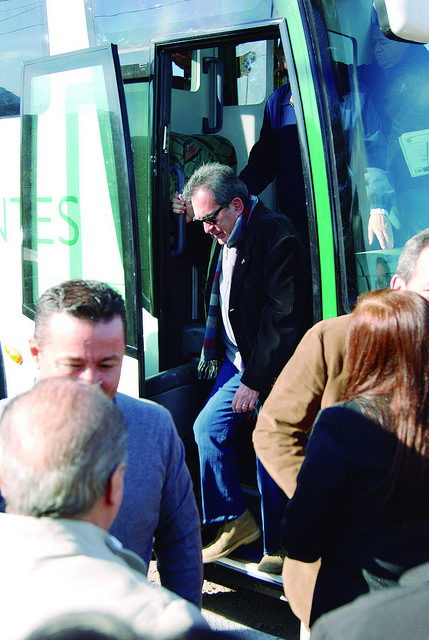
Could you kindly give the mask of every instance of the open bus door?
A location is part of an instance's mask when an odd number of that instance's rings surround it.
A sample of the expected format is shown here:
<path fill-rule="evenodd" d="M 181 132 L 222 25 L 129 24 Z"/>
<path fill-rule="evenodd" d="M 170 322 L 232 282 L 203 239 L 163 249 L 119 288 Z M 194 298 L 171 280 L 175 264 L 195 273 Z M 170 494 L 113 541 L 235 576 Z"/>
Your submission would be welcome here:
<path fill-rule="evenodd" d="M 195 365 L 201 349 L 205 326 L 203 303 L 204 280 L 212 240 L 193 224 L 185 230 L 185 241 L 180 248 L 180 232 L 171 216 L 171 198 L 175 190 L 182 190 L 172 167 L 182 172 L 182 184 L 204 162 L 216 161 L 228 164 L 239 172 L 246 166 L 250 149 L 259 137 L 266 101 L 275 88 L 277 62 L 274 53 L 282 35 L 287 37 L 285 21 L 271 20 L 251 28 L 218 30 L 214 33 L 199 33 L 192 37 L 159 41 L 155 45 L 154 148 L 157 170 L 154 182 L 154 221 L 164 220 L 164 253 L 157 256 L 161 261 L 155 271 L 165 284 L 158 282 L 159 312 L 160 368 L 179 367 L 184 358 L 193 358 Z M 218 568 L 225 575 L 225 568 L 244 573 L 266 583 L 259 588 L 273 588 L 281 596 L 281 577 L 259 573 L 256 568 L 263 555 L 262 545 L 260 541 L 237 550 L 231 555 L 206 568 L 206 575 L 216 576 Z M 255 515 L 260 518 L 259 495 L 256 484 L 256 461 L 251 441 L 251 429 L 244 429 L 237 448 L 240 452 L 239 463 L 244 494 Z M 265 204 L 273 209 L 277 208 L 274 189 L 270 187 L 261 196 Z M 203 402 L 208 395 L 208 387 L 200 381 L 195 388 Z M 290 77 L 295 72 L 289 43 L 286 38 L 287 57 L 290 63 Z M 188 441 L 193 441 L 192 421 L 187 420 Z M 181 74 L 176 61 L 188 60 Z M 148 379 L 148 390 L 156 382 L 163 378 Z M 194 235 L 190 249 L 186 241 Z M 307 202 L 312 203 L 311 186 Z"/>
<path fill-rule="evenodd" d="M 24 87 L 22 103 L 21 187 L 23 242 L 23 314 L 33 319 L 37 298 L 49 287 L 64 280 L 75 278 L 99 279 L 108 283 L 122 293 L 126 303 L 128 324 L 127 355 L 133 356 L 137 367 L 128 358 L 128 366 L 135 369 L 124 374 L 123 384 L 134 384 L 135 393 L 144 394 L 143 332 L 139 256 L 134 229 L 136 224 L 135 193 L 133 171 L 123 90 L 117 53 L 112 45 L 32 61 L 24 66 Z"/>

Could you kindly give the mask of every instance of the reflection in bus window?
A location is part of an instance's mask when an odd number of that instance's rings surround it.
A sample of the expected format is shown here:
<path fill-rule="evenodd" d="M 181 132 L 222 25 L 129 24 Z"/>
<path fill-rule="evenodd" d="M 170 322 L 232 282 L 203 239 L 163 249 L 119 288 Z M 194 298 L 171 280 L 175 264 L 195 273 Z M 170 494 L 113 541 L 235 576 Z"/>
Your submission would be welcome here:
<path fill-rule="evenodd" d="M 337 170 L 346 267 L 348 278 L 348 296 L 350 304 L 356 295 L 366 290 L 388 286 L 390 276 L 395 272 L 398 255 L 407 239 L 429 225 L 426 211 L 429 194 L 429 85 L 421 80 L 428 77 L 429 65 L 429 53 L 426 45 L 387 40 L 381 31 L 371 1 L 360 0 L 358 13 L 350 2 L 338 4 L 336 10 L 323 8 L 321 14 L 329 39 L 329 61 L 324 53 L 325 75 Z M 328 65 L 331 69 L 332 84 L 329 83 Z"/>
<path fill-rule="evenodd" d="M 178 50 L 172 53 L 172 87 L 175 88 L 187 90 L 191 90 L 191 77 L 192 55 L 192 51 Z"/>
<path fill-rule="evenodd" d="M 4 64 L 0 65 L 0 117 L 15 115 L 19 115 L 21 83 L 21 64 L 25 61 L 48 55 L 48 35 L 44 2 L 29 4 L 23 9 L 21 0 L 9 0 L 0 4 L 0 54 Z"/>
<path fill-rule="evenodd" d="M 7 90 L 3 87 L 0 87 L 0 117 L 16 115 L 19 115 L 20 109 L 20 100 L 18 96 Z"/>
<path fill-rule="evenodd" d="M 373 53 L 373 63 L 363 67 L 361 73 L 371 91 L 372 98 L 381 119 L 383 131 L 388 143 L 388 168 L 391 173 L 395 191 L 390 213 L 397 243 L 402 245 L 410 236 L 422 229 L 422 223 L 427 226 L 426 210 L 429 192 L 429 85 L 421 81 L 429 75 L 429 53 L 423 45 L 405 43 L 388 40 L 381 32 L 374 16 L 371 32 L 371 41 Z"/>

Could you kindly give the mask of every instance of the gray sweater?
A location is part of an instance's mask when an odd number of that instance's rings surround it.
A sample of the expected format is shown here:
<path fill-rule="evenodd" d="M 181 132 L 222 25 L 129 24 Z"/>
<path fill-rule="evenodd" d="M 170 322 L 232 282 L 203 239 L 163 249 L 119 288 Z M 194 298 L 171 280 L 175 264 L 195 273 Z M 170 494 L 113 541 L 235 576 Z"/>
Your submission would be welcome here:
<path fill-rule="evenodd" d="M 151 401 L 136 399 L 117 392 L 115 402 L 125 417 L 128 429 L 128 454 L 123 501 L 117 517 L 110 530 L 125 547 L 140 555 L 148 564 L 151 556 L 152 544 L 157 558 L 157 564 L 163 586 L 196 604 L 201 606 L 202 569 L 200 522 L 189 472 L 185 463 L 184 447 L 178 435 L 170 413 L 167 409 Z"/>

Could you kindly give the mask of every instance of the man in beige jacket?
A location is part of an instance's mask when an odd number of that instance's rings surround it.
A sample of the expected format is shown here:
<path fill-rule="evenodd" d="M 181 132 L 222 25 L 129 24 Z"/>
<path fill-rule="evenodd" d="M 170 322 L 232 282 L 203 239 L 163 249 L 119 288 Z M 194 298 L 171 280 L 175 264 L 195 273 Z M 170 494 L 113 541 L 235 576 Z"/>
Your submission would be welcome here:
<path fill-rule="evenodd" d="M 97 384 L 88 384 L 67 378 L 49 378 L 37 384 L 27 392 L 9 401 L 0 421 L 0 486 L 6 501 L 7 514 L 0 514 L 0 562 L 1 566 L 0 597 L 2 604 L 1 640 L 23 640 L 35 629 L 57 616 L 66 614 L 92 612 L 109 613 L 128 623 L 136 633 L 165 640 L 191 630 L 207 630 L 208 626 L 197 606 L 146 580 L 146 563 L 133 552 L 126 550 L 108 531 L 121 505 L 127 454 L 127 427 L 121 412 Z"/>
<path fill-rule="evenodd" d="M 347 381 L 347 370 L 345 349 L 349 315 L 320 321 L 305 334 L 292 357 L 281 372 L 261 410 L 253 435 L 253 443 L 258 457 L 270 475 L 290 499 L 296 489 L 296 481 L 305 453 L 306 442 L 319 410 L 336 403 L 340 400 Z M 413 290 L 429 300 L 429 227 L 409 239 L 405 245 L 398 262 L 396 274 L 391 279 L 390 288 Z M 293 611 L 308 628 L 311 600 L 319 563 L 308 564 L 286 559 L 283 569 L 284 590 Z"/>

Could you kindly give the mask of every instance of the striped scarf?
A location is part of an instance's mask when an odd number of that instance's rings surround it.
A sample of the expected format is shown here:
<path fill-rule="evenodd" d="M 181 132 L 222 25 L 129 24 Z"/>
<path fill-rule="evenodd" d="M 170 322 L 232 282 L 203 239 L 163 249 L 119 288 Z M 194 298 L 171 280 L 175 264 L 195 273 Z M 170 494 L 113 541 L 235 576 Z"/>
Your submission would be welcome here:
<path fill-rule="evenodd" d="M 222 248 L 221 248 L 213 280 L 206 322 L 205 332 L 202 350 L 198 368 L 198 375 L 199 379 L 212 379 L 216 377 L 221 367 L 221 363 L 218 358 L 217 347 L 219 324 L 220 317 L 219 310 L 219 288 L 222 265 Z M 241 239 L 257 201 L 256 196 L 250 195 L 248 204 L 238 219 L 228 242 L 228 246 L 234 246 L 238 245 Z"/>

